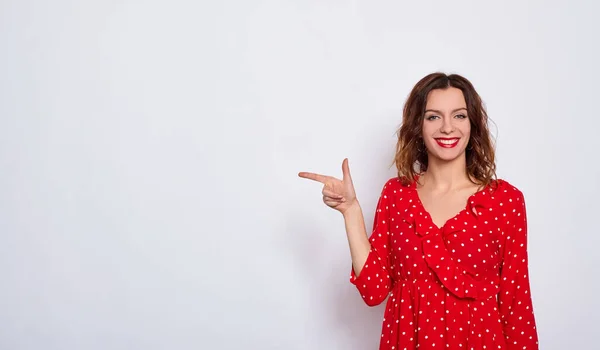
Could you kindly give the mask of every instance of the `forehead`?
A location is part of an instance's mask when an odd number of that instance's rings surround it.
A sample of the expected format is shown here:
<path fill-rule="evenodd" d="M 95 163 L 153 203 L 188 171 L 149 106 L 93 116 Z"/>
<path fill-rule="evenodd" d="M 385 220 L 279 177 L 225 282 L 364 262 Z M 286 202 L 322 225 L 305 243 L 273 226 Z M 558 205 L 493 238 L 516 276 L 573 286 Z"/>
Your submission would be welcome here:
<path fill-rule="evenodd" d="M 434 109 L 442 111 L 447 110 L 453 110 L 459 108 L 466 108 L 466 102 L 463 94 L 461 90 L 453 87 L 450 87 L 446 89 L 437 89 L 430 91 L 427 97 L 426 109 Z"/>

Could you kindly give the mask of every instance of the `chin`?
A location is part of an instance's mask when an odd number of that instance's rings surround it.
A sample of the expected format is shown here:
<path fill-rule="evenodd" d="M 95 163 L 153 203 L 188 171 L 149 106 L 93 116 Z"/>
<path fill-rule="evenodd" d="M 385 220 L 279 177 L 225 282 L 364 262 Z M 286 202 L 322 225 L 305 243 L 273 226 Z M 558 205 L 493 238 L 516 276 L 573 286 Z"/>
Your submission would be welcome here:
<path fill-rule="evenodd" d="M 444 152 L 444 151 L 440 152 L 436 152 L 430 155 L 437 159 L 441 161 L 448 162 L 450 162 L 460 158 L 460 157 L 465 155 L 465 154 L 464 150 L 460 151 L 448 151 Z"/>

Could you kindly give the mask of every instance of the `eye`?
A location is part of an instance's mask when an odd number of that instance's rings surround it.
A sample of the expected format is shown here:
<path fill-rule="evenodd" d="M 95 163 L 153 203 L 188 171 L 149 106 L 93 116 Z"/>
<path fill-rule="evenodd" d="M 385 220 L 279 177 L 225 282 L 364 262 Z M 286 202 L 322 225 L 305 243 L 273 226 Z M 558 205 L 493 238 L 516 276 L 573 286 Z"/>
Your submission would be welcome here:
<path fill-rule="evenodd" d="M 454 117 L 456 118 L 463 119 L 467 118 L 467 116 L 463 114 L 459 114 Z"/>
<path fill-rule="evenodd" d="M 438 115 L 430 115 L 425 118 L 425 119 L 430 121 L 440 117 L 436 116 Z"/>

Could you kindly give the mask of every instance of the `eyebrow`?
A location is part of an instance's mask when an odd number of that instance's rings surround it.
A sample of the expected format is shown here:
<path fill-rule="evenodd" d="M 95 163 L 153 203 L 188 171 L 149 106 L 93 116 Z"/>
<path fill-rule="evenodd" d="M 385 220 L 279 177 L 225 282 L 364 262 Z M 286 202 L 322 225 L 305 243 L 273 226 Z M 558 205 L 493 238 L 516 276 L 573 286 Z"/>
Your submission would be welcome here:
<path fill-rule="evenodd" d="M 426 112 L 424 113 L 430 112 L 434 112 L 440 114 L 444 114 L 441 111 L 433 109 L 428 109 L 424 111 Z M 466 112 L 467 108 L 462 107 L 457 109 L 456 109 L 451 112 L 452 113 L 454 113 L 461 110 L 465 110 Z"/>

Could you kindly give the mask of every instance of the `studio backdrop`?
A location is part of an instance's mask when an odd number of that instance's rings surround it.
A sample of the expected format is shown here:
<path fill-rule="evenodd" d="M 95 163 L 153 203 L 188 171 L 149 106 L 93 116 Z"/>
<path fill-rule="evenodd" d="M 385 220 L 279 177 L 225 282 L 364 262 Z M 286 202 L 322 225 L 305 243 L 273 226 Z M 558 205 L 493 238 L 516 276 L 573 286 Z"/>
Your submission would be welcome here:
<path fill-rule="evenodd" d="M 598 198 L 600 194 L 598 83 L 600 79 L 599 5 L 592 1 L 315 1 L 66 1 L 2 0 L 0 10 L 0 348 L 12 350 L 225 349 L 377 349 L 384 305 L 369 308 L 349 281 L 351 262 L 342 216 L 322 203 L 320 184 L 297 177 L 301 170 L 342 177 L 341 164 L 346 156 L 370 232 L 377 199 L 385 182 L 396 174 L 392 162 L 405 99 L 417 80 L 434 71 L 461 74 L 470 80 L 485 101 L 497 150 L 498 176 L 517 186 L 525 195 L 529 227 L 530 282 L 542 350 L 598 349 L 597 326 L 600 322 Z"/>

